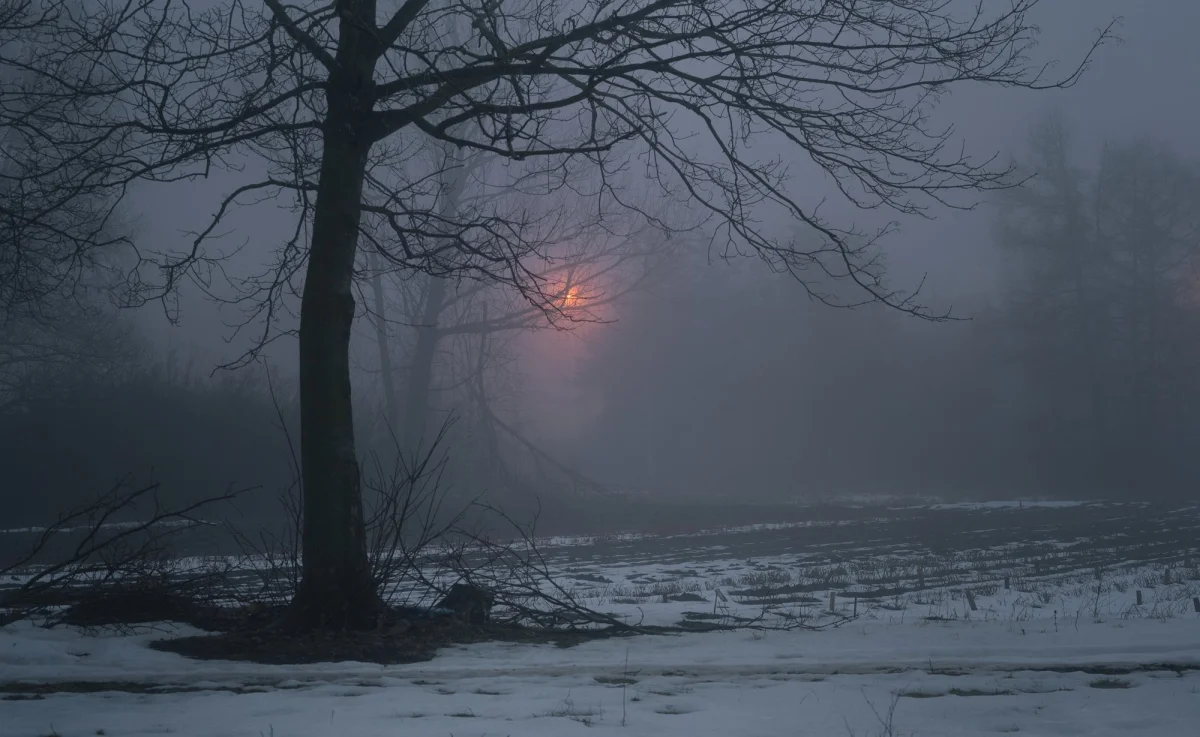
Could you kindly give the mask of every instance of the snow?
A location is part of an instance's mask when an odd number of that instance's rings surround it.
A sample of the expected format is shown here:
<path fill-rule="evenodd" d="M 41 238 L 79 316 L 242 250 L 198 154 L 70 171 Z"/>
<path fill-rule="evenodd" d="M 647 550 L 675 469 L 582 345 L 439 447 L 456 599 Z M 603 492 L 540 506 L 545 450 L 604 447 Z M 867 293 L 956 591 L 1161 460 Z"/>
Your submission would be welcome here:
<path fill-rule="evenodd" d="M 883 681 L 877 678 L 849 676 L 823 681 L 745 677 L 717 683 L 683 676 L 645 679 L 631 687 L 603 685 L 582 674 L 550 680 L 539 678 L 465 679 L 451 684 L 409 683 L 386 686 L 333 685 L 243 694 L 212 692 L 131 697 L 97 694 L 5 703 L 3 734 L 91 735 L 161 734 L 230 736 L 251 735 L 352 735 L 356 737 L 407 735 L 525 735 L 532 737 L 582 734 L 744 736 L 878 734 L 882 729 L 874 711 L 887 715 L 893 685 L 914 689 L 949 688 L 950 677 Z M 953 696 L 899 699 L 895 715 L 895 733 L 939 736 L 1014 733 L 1033 735 L 1146 735 L 1190 733 L 1186 717 L 1196 715 L 1193 678 L 1138 676 L 1129 690 L 1090 689 L 1087 676 L 1018 674 L 1006 680 L 953 677 L 953 682 L 994 692 L 1013 691 L 1014 695 Z"/>
<path fill-rule="evenodd" d="M 196 661 L 146 648 L 148 640 L 191 632 L 169 624 L 140 634 L 87 636 L 69 628 L 46 630 L 24 622 L 0 629 L 0 682 L 54 683 L 77 692 L 84 681 L 126 689 L 86 693 L 53 693 L 44 698 L 0 701 L 0 736 L 173 734 L 187 737 L 250 735 L 559 735 L 607 733 L 627 735 L 862 735 L 883 733 L 888 710 L 895 700 L 894 733 L 925 736 L 1018 733 L 1028 735 L 1190 734 L 1200 714 L 1200 659 L 1200 618 L 1126 618 L 1065 624 L 1052 619 L 931 621 L 885 613 L 829 630 L 699 633 L 606 639 L 569 647 L 495 643 L 450 648 L 428 663 L 387 666 L 357 663 L 281 666 Z M 1106 683 L 1095 667 L 1132 671 Z M 157 694 L 130 688 L 134 683 L 154 685 Z"/>
<path fill-rule="evenodd" d="M 848 531 L 845 546 L 781 536 L 787 526 L 763 525 L 669 538 L 615 537 L 605 541 L 560 539 L 547 564 L 585 605 L 642 624 L 676 624 L 688 614 L 757 617 L 776 623 L 781 612 L 827 629 L 716 632 L 610 638 L 569 647 L 494 642 L 446 649 L 428 663 L 386 666 L 351 662 L 290 666 L 192 660 L 146 647 L 152 639 L 196 632 L 167 623 L 135 634 L 88 634 L 68 628 L 43 629 L 26 622 L 0 628 L 0 737 L 172 734 L 180 737 L 433 736 L 552 737 L 602 734 L 665 737 L 871 736 L 968 737 L 975 735 L 1188 735 L 1200 721 L 1200 620 L 1192 601 L 1200 595 L 1200 570 L 1191 554 L 1167 556 L 1152 550 L 1139 560 L 1138 538 L 1041 538 L 934 553 L 896 536 L 878 539 Z M 851 592 L 875 589 L 899 590 L 858 602 L 858 618 Z M 1014 504 L 994 503 L 979 510 L 1012 509 Z M 37 695 L 16 685 L 41 684 Z M 837 612 L 827 612 L 832 592 Z"/>

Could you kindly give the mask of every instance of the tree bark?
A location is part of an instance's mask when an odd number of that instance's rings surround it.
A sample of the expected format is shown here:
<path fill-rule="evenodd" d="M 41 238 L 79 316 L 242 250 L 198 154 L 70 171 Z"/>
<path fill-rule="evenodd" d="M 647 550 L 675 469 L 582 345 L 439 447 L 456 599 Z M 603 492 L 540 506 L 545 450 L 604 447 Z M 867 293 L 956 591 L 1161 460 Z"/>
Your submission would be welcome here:
<path fill-rule="evenodd" d="M 373 94 L 369 40 L 360 29 L 362 18 L 351 17 L 374 8 L 370 2 L 351 5 L 343 21 L 337 68 L 330 72 L 322 156 L 304 292 L 302 297 L 299 338 L 303 515 L 302 576 L 287 619 L 293 629 L 350 629 L 370 627 L 382 604 L 370 575 L 352 411 L 349 348 L 355 309 L 352 287 L 368 155 L 372 142 L 367 132 Z"/>
<path fill-rule="evenodd" d="M 301 454 L 304 511 L 302 580 L 292 606 L 297 623 L 310 628 L 342 628 L 369 621 L 378 603 L 368 566 L 358 464 L 354 438 L 349 359 L 349 346 L 355 306 L 351 288 L 366 154 L 335 134 L 326 136 L 305 286 L 301 304 L 300 354 Z"/>

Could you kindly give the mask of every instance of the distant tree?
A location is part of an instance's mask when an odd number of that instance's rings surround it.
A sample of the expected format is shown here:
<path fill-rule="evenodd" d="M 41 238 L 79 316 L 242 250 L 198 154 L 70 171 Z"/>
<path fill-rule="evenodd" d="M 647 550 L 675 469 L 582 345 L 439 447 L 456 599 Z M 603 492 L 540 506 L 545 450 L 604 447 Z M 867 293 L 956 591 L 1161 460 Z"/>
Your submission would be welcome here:
<path fill-rule="evenodd" d="M 1025 380 L 1029 441 L 1045 478 L 1054 483 L 1122 491 L 1147 480 L 1180 486 L 1200 468 L 1187 462 L 1192 441 L 1200 439 L 1196 410 L 1200 408 L 1200 375 L 1196 345 L 1200 339 L 1200 302 L 1196 298 L 1200 244 L 1200 167 L 1153 141 L 1109 142 L 1090 173 L 1072 153 L 1066 124 L 1057 116 L 1035 127 L 1025 165 L 1036 177 L 1026 187 L 1005 194 L 999 234 L 1011 257 L 1005 298 L 1013 350 Z"/>
<path fill-rule="evenodd" d="M 0 319 L 21 315 L 35 315 L 44 321 L 50 303 L 63 305 L 80 292 L 94 287 L 102 273 L 108 282 L 129 236 L 117 217 L 120 198 L 107 175 L 95 176 L 97 169 L 123 165 L 116 142 L 87 132 L 99 108 L 114 101 L 90 94 L 90 76 L 104 73 L 101 69 L 85 70 L 80 66 L 84 59 L 68 52 L 69 40 L 55 36 L 66 22 L 84 22 L 87 12 L 78 0 L 0 0 Z M 39 44 L 52 45 L 60 61 L 51 78 L 38 67 Z"/>
<path fill-rule="evenodd" d="M 999 242 L 1006 254 L 1004 275 L 1005 315 L 1013 330 L 1026 384 L 1022 395 L 1029 408 L 1027 436 L 1041 441 L 1033 450 L 1036 464 L 1043 469 L 1092 468 L 1100 479 L 1107 398 L 1104 393 L 1107 351 L 1106 255 L 1096 233 L 1090 178 L 1079 161 L 1072 127 L 1062 115 L 1055 112 L 1035 125 L 1031 130 L 1021 172 L 1031 177 L 1021 188 L 1008 191 L 1000 198 Z"/>
<path fill-rule="evenodd" d="M 1150 477 L 1178 486 L 1189 485 L 1179 461 L 1192 458 L 1200 430 L 1200 365 L 1196 348 L 1200 341 L 1200 190 L 1200 162 L 1190 161 L 1158 142 L 1143 140 L 1107 145 L 1101 155 L 1094 196 L 1097 236 L 1104 251 L 1107 285 L 1103 310 L 1109 321 L 1108 379 L 1112 421 L 1109 431 L 1120 430 L 1120 444 L 1110 443 L 1106 451 L 1119 449 L 1124 461 L 1113 473 L 1128 488 Z"/>
<path fill-rule="evenodd" d="M 670 201 L 685 200 L 712 219 L 722 249 L 751 251 L 806 284 L 813 271 L 857 284 L 867 299 L 919 314 L 920 306 L 884 285 L 878 261 L 787 187 L 787 152 L 830 176 L 851 203 L 914 212 L 955 195 L 1007 185 L 1007 171 L 963 156 L 928 114 L 941 93 L 962 82 L 1044 89 L 1074 83 L 1080 68 L 1052 79 L 1028 59 L 1036 34 L 1029 18 L 1038 0 L 964 6 L 937 0 L 854 2 L 639 0 L 632 2 L 457 2 L 349 0 L 301 7 L 265 0 L 263 9 L 234 2 L 190 6 L 185 0 L 137 0 L 56 14 L 53 24 L 26 32 L 21 92 L 43 95 L 48 104 L 24 113 L 23 124 L 40 132 L 42 149 L 92 165 L 77 181 L 118 192 L 136 180 L 178 181 L 255 158 L 269 168 L 268 176 L 242 184 L 224 200 L 213 223 L 184 254 L 163 255 L 161 291 L 213 260 L 202 245 L 231 206 L 243 199 L 291 195 L 300 214 L 294 236 L 281 248 L 275 269 L 242 285 L 266 322 L 304 270 L 299 333 L 302 468 L 304 485 L 303 578 L 290 612 L 295 627 L 366 626 L 378 606 L 368 571 L 352 413 L 348 349 L 355 312 L 353 289 L 360 240 L 398 267 L 510 284 L 541 309 L 552 309 L 556 296 L 522 266 L 544 240 L 545 224 L 501 203 L 449 215 L 439 209 L 435 176 L 411 176 L 391 165 L 405 157 L 407 142 L 420 136 L 514 161 L 513 176 L 552 192 L 581 169 L 598 169 L 597 212 L 643 207 L 621 195 L 622 171 L 651 178 Z M 768 209 L 805 224 L 815 236 L 800 244 L 760 225 Z M 369 223 L 391 229 L 395 249 L 361 237 Z M 49 192 L 58 170 L 44 166 L 24 176 Z M 84 79 L 62 76 L 63 69 L 80 70 Z"/>
<path fill-rule="evenodd" d="M 119 247 L 128 243 L 127 230 L 116 216 L 120 197 L 103 181 L 87 176 L 99 160 L 116 164 L 108 155 L 115 149 L 103 144 L 72 148 L 40 128 L 40 120 L 52 119 L 81 139 L 94 101 L 82 90 L 72 94 L 70 88 L 86 76 L 75 63 L 59 67 L 53 84 L 29 65 L 38 39 L 46 39 L 68 13 L 77 17 L 83 12 L 79 3 L 32 0 L 0 0 L 0 417 L 27 412 L 39 393 L 53 392 L 83 369 L 104 377 L 127 369 L 138 357 L 141 347 L 124 322 L 115 318 L 106 300 L 120 256 Z"/>

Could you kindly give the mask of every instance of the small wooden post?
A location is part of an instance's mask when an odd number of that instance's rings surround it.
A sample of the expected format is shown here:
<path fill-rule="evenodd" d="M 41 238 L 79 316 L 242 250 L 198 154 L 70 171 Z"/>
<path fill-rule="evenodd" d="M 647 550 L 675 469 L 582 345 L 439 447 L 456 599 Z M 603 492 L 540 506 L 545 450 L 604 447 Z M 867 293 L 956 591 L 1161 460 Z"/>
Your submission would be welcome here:
<path fill-rule="evenodd" d="M 971 611 L 977 611 L 977 606 L 975 598 L 971 590 L 966 590 L 966 597 Z"/>
<path fill-rule="evenodd" d="M 857 617 L 857 606 L 858 596 L 856 592 L 853 596 L 853 605 L 852 616 Z"/>
<path fill-rule="evenodd" d="M 1168 568 L 1164 570 L 1163 577 L 1163 585 L 1171 585 L 1171 570 L 1172 569 Z"/>
<path fill-rule="evenodd" d="M 1193 601 L 1194 609 L 1196 613 L 1200 613 L 1200 596 L 1196 597 L 1193 597 Z"/>
<path fill-rule="evenodd" d="M 829 610 L 831 613 L 836 611 L 836 593 L 831 590 L 829 597 Z"/>
<path fill-rule="evenodd" d="M 1004 578 L 1004 589 L 1007 590 L 1011 590 L 1010 581 L 1010 577 L 1006 576 Z"/>
<path fill-rule="evenodd" d="M 1143 596 L 1141 590 L 1136 590 L 1136 605 L 1141 606 L 1143 603 Z"/>

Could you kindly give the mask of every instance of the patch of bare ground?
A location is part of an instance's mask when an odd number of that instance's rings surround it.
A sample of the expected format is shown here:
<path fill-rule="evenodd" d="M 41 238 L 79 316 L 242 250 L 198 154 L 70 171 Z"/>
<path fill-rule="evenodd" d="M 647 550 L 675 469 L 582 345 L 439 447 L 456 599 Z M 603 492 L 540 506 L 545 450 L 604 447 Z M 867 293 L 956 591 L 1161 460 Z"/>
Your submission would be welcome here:
<path fill-rule="evenodd" d="M 444 647 L 490 641 L 518 642 L 569 647 L 590 640 L 630 634 L 624 630 L 597 629 L 587 630 L 559 630 L 494 623 L 472 624 L 453 617 L 431 617 L 408 611 L 393 611 L 373 630 L 321 630 L 297 633 L 275 625 L 278 620 L 227 621 L 228 626 L 209 634 L 157 640 L 149 645 L 154 649 L 197 659 L 241 661 L 280 665 L 352 661 L 385 664 L 399 664 L 429 661 Z"/>

